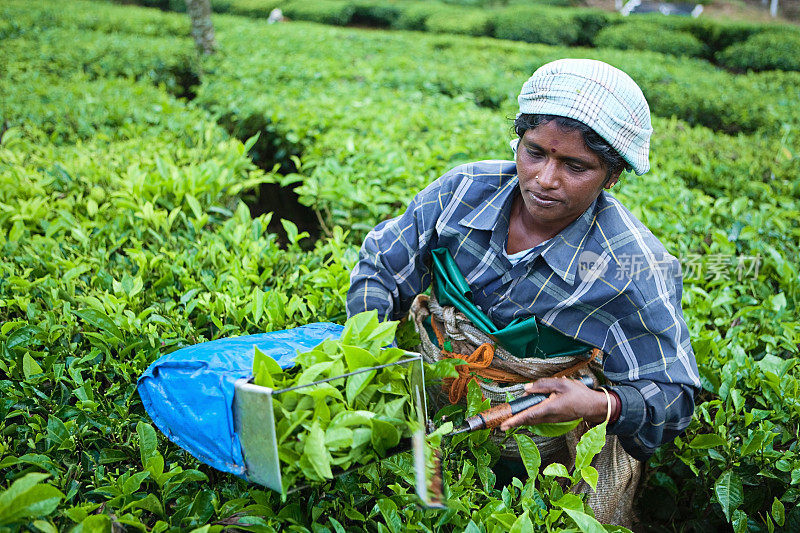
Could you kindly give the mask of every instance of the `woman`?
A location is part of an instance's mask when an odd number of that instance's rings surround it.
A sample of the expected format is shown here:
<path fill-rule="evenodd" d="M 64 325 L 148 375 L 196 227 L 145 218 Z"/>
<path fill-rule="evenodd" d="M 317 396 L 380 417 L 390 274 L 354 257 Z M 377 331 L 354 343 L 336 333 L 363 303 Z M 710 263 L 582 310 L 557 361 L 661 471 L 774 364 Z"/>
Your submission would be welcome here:
<path fill-rule="evenodd" d="M 430 285 L 432 250 L 446 248 L 469 285 L 471 299 L 498 328 L 534 316 L 540 324 L 603 352 L 603 374 L 611 384 L 606 391 L 593 390 L 574 380 L 542 379 L 524 386 L 527 392 L 553 393 L 548 400 L 504 422 L 502 429 L 524 424 L 572 420 L 579 417 L 595 425 L 609 419 L 608 433 L 617 435 L 624 450 L 642 462 L 660 445 L 677 437 L 691 420 L 699 377 L 681 307 L 680 266 L 652 233 L 609 193 L 626 169 L 641 175 L 649 170 L 650 109 L 639 87 L 627 74 L 598 60 L 563 59 L 541 66 L 522 87 L 515 127 L 515 161 L 482 161 L 454 168 L 419 193 L 402 216 L 379 224 L 365 239 L 359 263 L 353 271 L 347 305 L 349 314 L 376 308 L 383 319 L 404 317 L 414 297 Z"/>

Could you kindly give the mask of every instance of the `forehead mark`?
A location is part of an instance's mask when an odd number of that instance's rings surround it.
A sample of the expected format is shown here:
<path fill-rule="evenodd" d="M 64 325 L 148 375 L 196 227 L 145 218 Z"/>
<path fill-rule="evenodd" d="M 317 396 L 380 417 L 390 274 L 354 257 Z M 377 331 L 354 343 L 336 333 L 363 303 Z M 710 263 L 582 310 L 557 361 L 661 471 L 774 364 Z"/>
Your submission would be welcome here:
<path fill-rule="evenodd" d="M 551 152 L 554 153 L 556 152 L 556 149 L 555 148 L 551 148 Z"/>

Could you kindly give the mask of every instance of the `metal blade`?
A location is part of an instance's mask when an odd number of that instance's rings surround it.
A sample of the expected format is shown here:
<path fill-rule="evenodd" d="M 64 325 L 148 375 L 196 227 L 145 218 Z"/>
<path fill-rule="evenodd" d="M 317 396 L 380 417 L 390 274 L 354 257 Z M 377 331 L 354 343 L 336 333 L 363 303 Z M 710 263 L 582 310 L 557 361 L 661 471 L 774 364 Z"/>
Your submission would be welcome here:
<path fill-rule="evenodd" d="M 450 437 L 467 432 L 471 430 L 470 426 L 466 425 L 462 425 L 462 426 L 444 436 L 446 437 Z"/>

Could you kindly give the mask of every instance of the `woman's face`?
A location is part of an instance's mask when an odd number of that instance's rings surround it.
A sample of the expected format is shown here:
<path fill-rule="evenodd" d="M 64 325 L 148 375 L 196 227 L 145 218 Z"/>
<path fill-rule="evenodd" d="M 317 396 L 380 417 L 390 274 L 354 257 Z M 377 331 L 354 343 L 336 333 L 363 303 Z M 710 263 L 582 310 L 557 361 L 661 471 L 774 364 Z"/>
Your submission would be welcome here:
<path fill-rule="evenodd" d="M 579 217 L 592 203 L 604 188 L 609 188 L 618 181 L 619 172 L 606 182 L 607 170 L 598 156 L 586 147 L 581 133 L 576 130 L 571 131 L 562 129 L 554 120 L 526 131 L 519 144 L 516 157 L 517 169 L 522 199 L 525 207 L 522 214 L 526 222 L 545 230 L 553 236 Z M 526 213 L 532 218 L 527 218 Z"/>

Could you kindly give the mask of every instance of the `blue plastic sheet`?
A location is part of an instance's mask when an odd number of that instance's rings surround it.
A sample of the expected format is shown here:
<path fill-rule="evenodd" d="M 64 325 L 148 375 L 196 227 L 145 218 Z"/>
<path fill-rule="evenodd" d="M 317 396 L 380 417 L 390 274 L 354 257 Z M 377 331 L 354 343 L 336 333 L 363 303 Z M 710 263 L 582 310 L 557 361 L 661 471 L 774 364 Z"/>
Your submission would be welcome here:
<path fill-rule="evenodd" d="M 289 330 L 215 340 L 184 348 L 163 356 L 150 365 L 138 381 L 138 391 L 147 412 L 157 427 L 172 441 L 201 461 L 222 471 L 244 476 L 246 469 L 239 440 L 235 433 L 233 412 L 234 384 L 238 379 L 251 377 L 255 346 L 279 363 L 282 368 L 292 367 L 295 354 L 311 349 L 327 338 L 339 338 L 344 326 L 330 323 L 315 323 Z"/>

